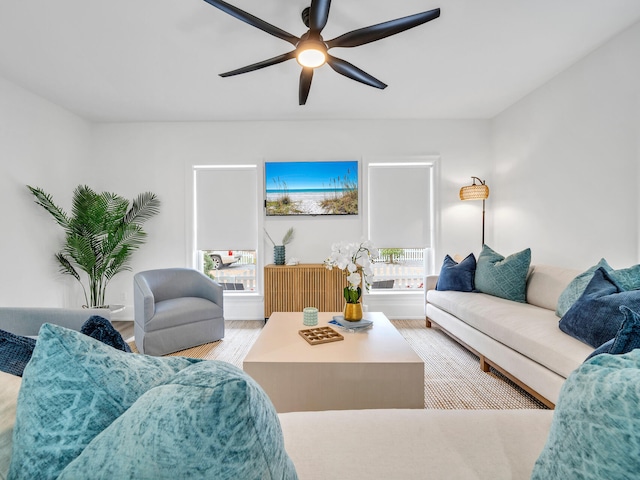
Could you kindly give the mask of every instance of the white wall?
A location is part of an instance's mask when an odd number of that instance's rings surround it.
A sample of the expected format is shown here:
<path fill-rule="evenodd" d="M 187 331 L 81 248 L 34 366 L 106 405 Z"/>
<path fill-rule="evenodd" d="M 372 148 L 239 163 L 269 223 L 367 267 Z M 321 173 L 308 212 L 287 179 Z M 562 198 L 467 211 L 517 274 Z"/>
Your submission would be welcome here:
<path fill-rule="evenodd" d="M 150 240 L 133 258 L 133 270 L 188 265 L 190 249 L 190 166 L 194 164 L 259 163 L 266 159 L 335 159 L 354 158 L 364 161 L 379 158 L 439 155 L 437 208 L 436 265 L 447 252 L 465 254 L 480 251 L 481 202 L 459 202 L 459 187 L 469 183 L 472 175 L 486 178 L 492 192 L 487 204 L 487 243 L 505 254 L 530 246 L 534 263 L 547 263 L 583 268 L 605 256 L 615 268 L 640 262 L 640 202 L 638 193 L 640 153 L 640 54 L 640 26 L 636 25 L 490 121 L 353 121 L 90 124 L 0 78 L 0 204 L 4 226 L 0 241 L 4 269 L 0 277 L 0 305 L 66 306 L 78 300 L 73 290 L 59 277 L 52 255 L 63 238 L 58 228 L 32 200 L 25 187 L 26 183 L 44 188 L 65 208 L 69 207 L 73 188 L 81 182 L 131 198 L 146 189 L 157 193 L 163 203 L 160 215 L 146 224 Z M 322 261 L 334 240 L 357 240 L 364 234 L 364 218 L 304 218 L 269 218 L 264 224 L 274 238 L 279 238 L 290 225 L 296 228 L 297 238 L 288 248 L 288 254 L 304 261 Z M 132 272 L 115 278 L 106 299 L 113 303 L 132 303 Z M 271 262 L 271 250 L 264 250 L 264 257 Z"/>
<path fill-rule="evenodd" d="M 266 159 L 356 159 L 364 161 L 393 157 L 400 159 L 412 156 L 434 154 L 440 155 L 439 204 L 442 210 L 438 232 L 436 259 L 438 264 L 446 253 L 480 248 L 480 205 L 459 206 L 458 188 L 472 175 L 481 175 L 488 171 L 489 150 L 488 121 L 311 121 L 307 122 L 259 122 L 100 124 L 92 128 L 92 140 L 94 187 L 99 190 L 108 189 L 130 198 L 145 190 L 154 191 L 162 201 L 161 214 L 147 223 L 149 241 L 134 257 L 133 270 L 189 265 L 191 239 L 189 235 L 191 210 L 190 169 L 191 165 L 261 163 Z M 329 255 L 331 243 L 342 240 L 357 241 L 365 235 L 363 215 L 356 217 L 272 217 L 264 220 L 264 226 L 274 239 L 281 238 L 290 225 L 296 229 L 296 238 L 287 248 L 287 256 L 299 258 L 303 262 L 321 262 Z M 132 274 L 127 272 L 113 280 L 107 301 L 128 304 L 132 302 Z M 266 241 L 262 247 L 266 263 L 273 262 L 271 244 Z M 212 221 L 215 221 L 215 211 L 233 198 L 221 198 L 219 205 L 212 206 Z"/>
<path fill-rule="evenodd" d="M 0 218 L 2 222 L 2 233 L 0 237 L 0 250 L 2 270 L 0 274 L 0 306 L 65 306 L 78 301 L 73 295 L 79 293 L 68 288 L 68 279 L 59 275 L 54 255 L 63 238 L 62 231 L 41 207 L 36 205 L 26 185 L 40 187 L 53 196 L 54 200 L 67 210 L 70 205 L 71 192 L 80 182 L 89 182 L 93 179 L 84 177 L 78 167 L 89 158 L 89 125 L 78 117 L 0 78 Z"/>
<path fill-rule="evenodd" d="M 616 269 L 640 262 L 639 193 L 640 133 L 640 24 L 636 24 L 496 117 L 493 122 L 495 168 L 492 177 L 490 220 L 494 245 L 498 251 L 509 253 L 531 246 L 534 263 L 546 263 L 578 268 L 588 267 L 604 256 Z"/>

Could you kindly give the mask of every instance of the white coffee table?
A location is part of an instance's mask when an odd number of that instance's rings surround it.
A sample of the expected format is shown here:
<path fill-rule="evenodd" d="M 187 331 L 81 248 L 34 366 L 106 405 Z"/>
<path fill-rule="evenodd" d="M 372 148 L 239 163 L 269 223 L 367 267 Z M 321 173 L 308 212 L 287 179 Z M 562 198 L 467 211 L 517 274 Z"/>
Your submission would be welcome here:
<path fill-rule="evenodd" d="M 344 340 L 311 346 L 297 331 L 311 327 L 303 326 L 303 312 L 274 312 L 244 360 L 243 369 L 260 384 L 269 396 L 278 412 L 359 409 L 402 408 L 424 408 L 424 363 L 382 312 L 367 312 L 364 317 L 374 322 L 373 328 L 360 332 L 352 333 L 333 326 L 332 328 L 344 336 Z M 336 313 L 319 312 L 319 326 L 326 326 Z"/>

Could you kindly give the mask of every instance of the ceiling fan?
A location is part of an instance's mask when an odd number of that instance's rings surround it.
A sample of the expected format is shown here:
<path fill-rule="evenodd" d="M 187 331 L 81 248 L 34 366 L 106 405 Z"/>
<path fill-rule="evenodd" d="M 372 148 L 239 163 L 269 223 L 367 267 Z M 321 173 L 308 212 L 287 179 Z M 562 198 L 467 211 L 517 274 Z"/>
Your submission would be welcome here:
<path fill-rule="evenodd" d="M 231 71 L 220 74 L 221 77 L 227 77 L 257 70 L 295 58 L 302 67 L 299 85 L 299 105 L 306 104 L 315 68 L 322 66 L 326 63 L 336 72 L 361 83 L 383 90 L 387 85 L 348 62 L 328 54 L 329 49 L 339 47 L 354 47 L 376 41 L 412 28 L 439 17 L 440 13 L 439 8 L 351 31 L 328 41 L 324 40 L 321 33 L 327 22 L 330 8 L 331 0 L 312 0 L 311 5 L 302 11 L 302 20 L 309 30 L 300 37 L 291 34 L 221 0 L 204 0 L 209 4 L 238 19 L 265 32 L 292 44 L 296 48 L 287 53 Z"/>

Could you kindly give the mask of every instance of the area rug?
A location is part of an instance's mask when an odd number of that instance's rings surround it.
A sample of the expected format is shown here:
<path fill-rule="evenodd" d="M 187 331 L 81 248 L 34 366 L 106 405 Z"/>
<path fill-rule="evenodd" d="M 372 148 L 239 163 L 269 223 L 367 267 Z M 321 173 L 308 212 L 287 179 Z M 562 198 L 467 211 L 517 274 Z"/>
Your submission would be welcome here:
<path fill-rule="evenodd" d="M 478 358 L 455 342 L 439 330 L 434 328 L 426 329 L 424 320 L 390 320 L 425 363 L 425 408 L 430 409 L 545 409 L 545 406 L 499 373 L 494 371 L 487 373 L 481 371 Z M 243 360 L 260 333 L 264 321 L 238 321 L 226 321 L 225 338 L 221 341 L 210 343 L 171 354 L 171 356 L 184 356 L 192 358 L 215 359 L 231 363 L 242 369 Z M 132 337 L 127 339 L 133 351 L 137 351 Z"/>

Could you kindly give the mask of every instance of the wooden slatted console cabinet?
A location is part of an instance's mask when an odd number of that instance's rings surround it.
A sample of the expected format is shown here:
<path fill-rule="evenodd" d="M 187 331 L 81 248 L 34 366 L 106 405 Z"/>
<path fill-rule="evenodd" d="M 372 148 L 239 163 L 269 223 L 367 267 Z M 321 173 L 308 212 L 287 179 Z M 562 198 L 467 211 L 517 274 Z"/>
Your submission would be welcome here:
<path fill-rule="evenodd" d="M 264 267 L 264 298 L 265 318 L 269 318 L 273 312 L 302 312 L 305 307 L 316 307 L 319 311 L 330 312 L 342 311 L 344 307 L 343 289 L 347 284 L 343 271 L 336 268 L 329 270 L 322 264 L 276 265 L 271 264 Z"/>

